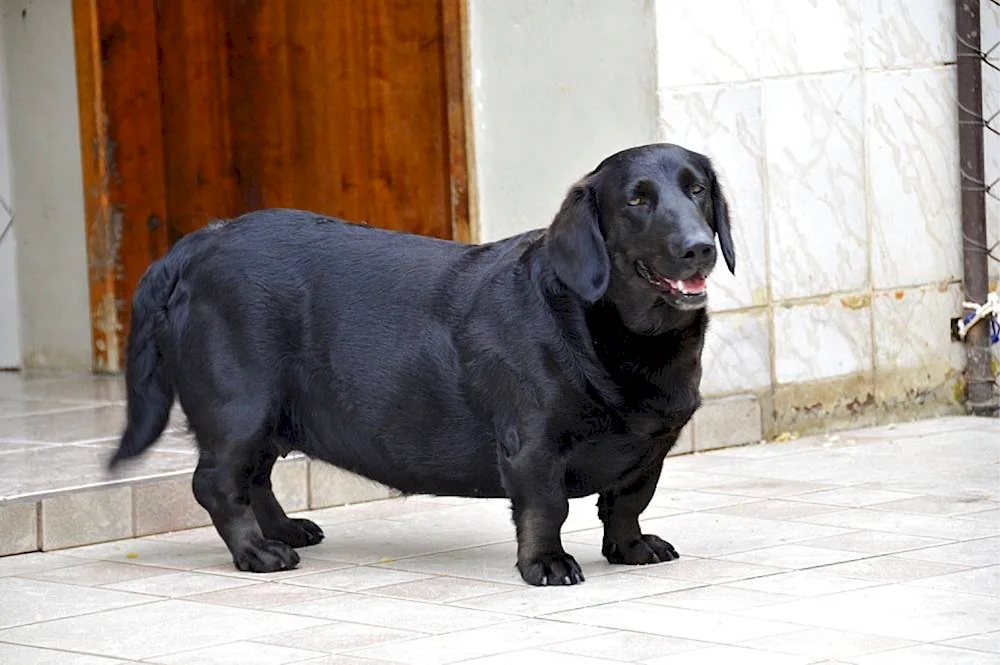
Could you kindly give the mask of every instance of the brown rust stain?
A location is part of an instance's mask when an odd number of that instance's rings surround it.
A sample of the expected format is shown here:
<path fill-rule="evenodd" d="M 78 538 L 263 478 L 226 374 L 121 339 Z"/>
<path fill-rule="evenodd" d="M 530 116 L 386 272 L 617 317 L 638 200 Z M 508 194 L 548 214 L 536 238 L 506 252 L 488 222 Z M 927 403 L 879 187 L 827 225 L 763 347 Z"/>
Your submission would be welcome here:
<path fill-rule="evenodd" d="M 859 310 L 870 306 L 871 300 L 870 295 L 866 294 L 861 295 L 854 295 L 844 296 L 840 298 L 840 302 L 843 307 L 854 310 Z"/>
<path fill-rule="evenodd" d="M 876 399 L 874 393 L 868 392 L 863 400 L 856 397 L 852 400 L 844 405 L 847 411 L 853 415 L 861 412 L 876 405 Z"/>

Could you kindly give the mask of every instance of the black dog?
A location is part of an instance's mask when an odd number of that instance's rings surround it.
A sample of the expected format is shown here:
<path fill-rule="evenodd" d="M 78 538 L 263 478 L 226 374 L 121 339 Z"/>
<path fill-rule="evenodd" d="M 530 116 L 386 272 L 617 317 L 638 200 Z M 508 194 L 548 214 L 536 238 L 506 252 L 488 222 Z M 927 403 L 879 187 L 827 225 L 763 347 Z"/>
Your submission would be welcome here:
<path fill-rule="evenodd" d="M 530 585 L 575 584 L 585 579 L 578 564 L 563 548 L 560 535 L 570 499 L 598 493 L 598 512 L 604 526 L 603 553 L 611 563 L 650 564 L 678 557 L 670 543 L 640 531 L 638 519 L 654 492 L 665 456 L 700 403 L 701 353 L 707 324 L 705 279 L 716 263 L 715 234 L 730 271 L 735 262 L 726 202 L 708 158 L 673 145 L 655 144 L 618 152 L 573 186 L 550 227 L 477 247 L 354 225 L 302 211 L 268 209 L 189 234 L 146 272 L 135 295 L 127 353 L 128 423 L 111 464 L 138 455 L 160 436 L 176 394 L 201 449 L 192 487 L 241 570 L 268 572 L 297 566 L 296 548 L 320 542 L 323 531 L 309 520 L 288 518 L 272 493 L 269 476 L 276 458 L 293 449 L 409 493 L 510 498 L 518 543 L 517 567 Z"/>

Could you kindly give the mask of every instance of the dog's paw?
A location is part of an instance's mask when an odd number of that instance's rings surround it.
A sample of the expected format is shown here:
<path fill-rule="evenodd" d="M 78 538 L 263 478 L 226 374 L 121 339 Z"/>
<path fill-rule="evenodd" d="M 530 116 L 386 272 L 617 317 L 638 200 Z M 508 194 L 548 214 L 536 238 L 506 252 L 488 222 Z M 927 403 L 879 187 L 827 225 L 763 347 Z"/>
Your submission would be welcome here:
<path fill-rule="evenodd" d="M 633 541 L 625 544 L 615 543 L 610 544 L 606 543 L 602 549 L 604 555 L 611 564 L 641 565 L 659 563 L 678 559 L 679 555 L 674 547 L 669 543 L 654 535 L 645 534 Z"/>
<path fill-rule="evenodd" d="M 263 524 L 262 529 L 266 538 L 283 542 L 294 548 L 310 546 L 320 543 L 324 538 L 323 530 L 315 523 L 307 519 L 295 518 L 297 519 L 289 519 L 265 529 Z"/>
<path fill-rule="evenodd" d="M 274 572 L 294 569 L 300 561 L 300 557 L 291 546 L 281 541 L 261 538 L 252 543 L 246 545 L 238 552 L 234 554 L 234 563 L 239 570 L 260 573 Z"/>
<path fill-rule="evenodd" d="M 529 584 L 537 586 L 560 585 L 573 585 L 583 582 L 585 578 L 577 561 L 569 554 L 563 552 L 538 555 L 524 561 L 518 561 L 517 566 L 522 578 Z"/>

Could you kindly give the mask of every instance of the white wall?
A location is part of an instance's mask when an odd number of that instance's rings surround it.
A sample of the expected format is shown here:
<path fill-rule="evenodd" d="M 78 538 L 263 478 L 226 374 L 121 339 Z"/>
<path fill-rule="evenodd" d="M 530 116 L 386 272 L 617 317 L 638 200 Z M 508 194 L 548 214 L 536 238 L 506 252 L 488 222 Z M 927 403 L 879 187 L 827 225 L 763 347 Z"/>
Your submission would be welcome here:
<path fill-rule="evenodd" d="M 67 0 L 0 0 L 3 17 L 0 27 L 6 63 L 8 90 L 7 108 L 12 172 L 12 198 L 16 202 L 17 246 L 17 279 L 21 316 L 20 331 L 23 363 L 26 367 L 45 366 L 85 370 L 91 368 L 91 342 L 77 94 L 71 3 Z"/>
<path fill-rule="evenodd" d="M 20 365 L 19 311 L 15 259 L 15 231 L 12 225 L 8 226 L 11 217 L 0 204 L 0 236 L 7 229 L 6 237 L 0 238 L 0 369 L 16 368 Z M 0 3 L 0 198 L 10 206 L 12 202 L 11 172 L 10 168 L 7 101 L 8 95 L 3 30 L 3 24 L 7 18 L 6 6 Z"/>
<path fill-rule="evenodd" d="M 808 409 L 821 413 L 855 409 L 870 398 L 879 403 L 914 403 L 932 393 L 951 398 L 964 361 L 962 346 L 950 340 L 949 319 L 961 313 L 961 237 L 959 205 L 953 0 L 658 0 L 656 6 L 661 138 L 706 152 L 716 159 L 732 199 L 740 270 L 735 279 L 720 271 L 713 280 L 712 307 L 717 312 L 706 349 L 705 391 L 717 394 L 751 391 L 771 394 L 778 412 Z M 996 36 L 999 13 L 983 0 L 984 25 Z M 1000 175 L 998 143 L 991 149 L 987 181 Z M 989 225 L 996 236 L 998 205 L 991 204 Z M 988 79 L 987 94 L 1000 99 L 997 79 Z"/>
<path fill-rule="evenodd" d="M 655 28 L 652 3 L 645 0 L 470 0 L 471 92 L 481 241 L 488 241 L 549 224 L 569 187 L 608 155 L 620 149 L 653 141 L 656 135 Z"/>

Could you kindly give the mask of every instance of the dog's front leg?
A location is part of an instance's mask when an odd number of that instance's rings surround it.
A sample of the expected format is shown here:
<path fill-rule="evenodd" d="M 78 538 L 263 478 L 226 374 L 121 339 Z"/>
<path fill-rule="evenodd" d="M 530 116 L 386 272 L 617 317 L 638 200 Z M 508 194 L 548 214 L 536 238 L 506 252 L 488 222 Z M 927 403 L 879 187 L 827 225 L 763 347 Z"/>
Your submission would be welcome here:
<path fill-rule="evenodd" d="M 563 549 L 560 532 L 570 510 L 565 480 L 565 464 L 558 454 L 547 448 L 542 441 L 520 442 L 512 431 L 501 448 L 501 466 L 504 485 L 511 499 L 518 546 L 517 553 L 517 567 L 523 579 L 528 583 L 536 586 L 577 584 L 585 580 L 577 561 Z"/>
<path fill-rule="evenodd" d="M 639 516 L 649 504 L 655 491 L 663 464 L 662 460 L 647 469 L 637 480 L 626 487 L 613 489 L 600 495 L 598 501 L 598 514 L 604 526 L 602 553 L 610 563 L 632 565 L 658 563 L 677 559 L 679 555 L 672 545 L 655 535 L 642 533 L 639 526 Z"/>

